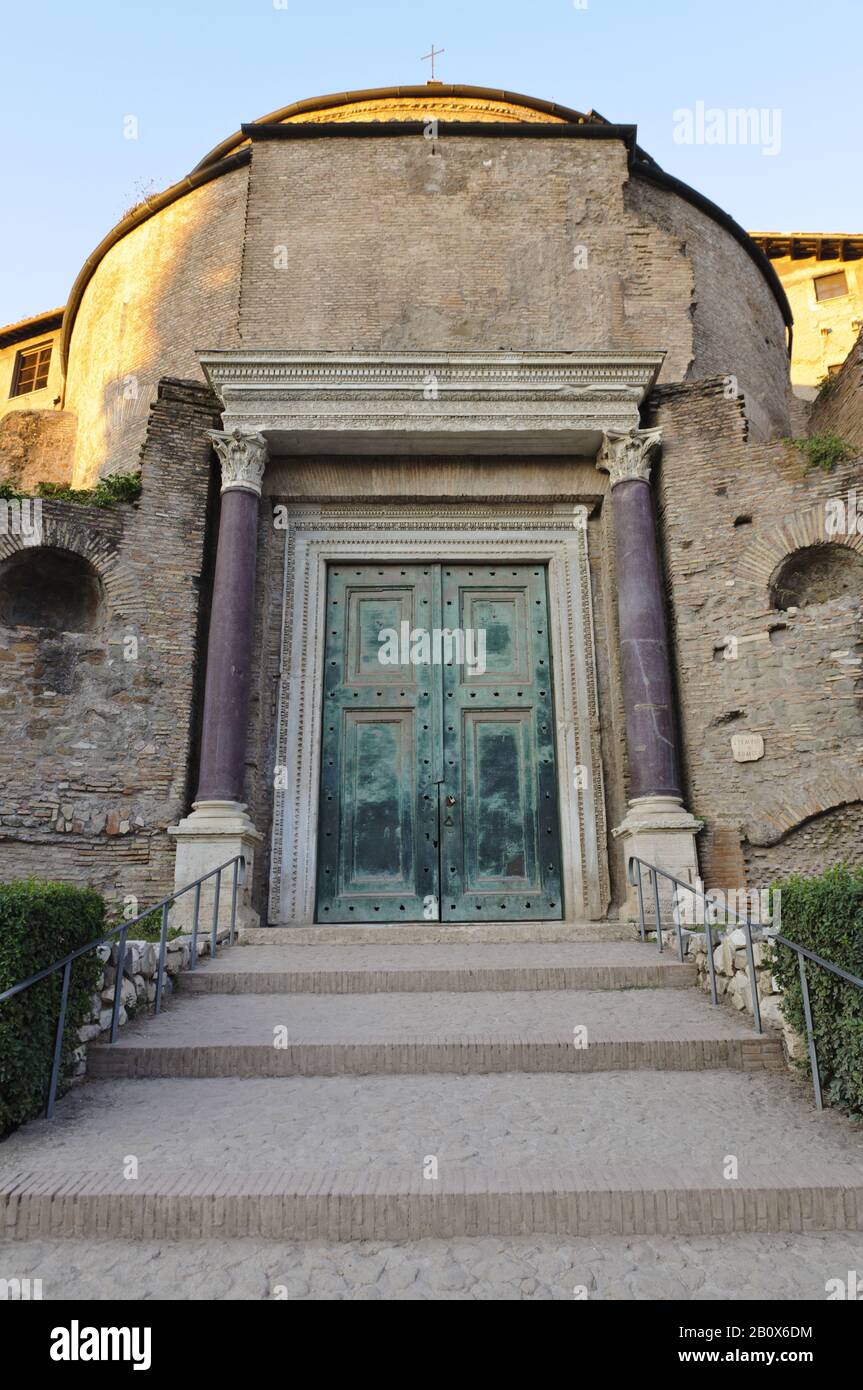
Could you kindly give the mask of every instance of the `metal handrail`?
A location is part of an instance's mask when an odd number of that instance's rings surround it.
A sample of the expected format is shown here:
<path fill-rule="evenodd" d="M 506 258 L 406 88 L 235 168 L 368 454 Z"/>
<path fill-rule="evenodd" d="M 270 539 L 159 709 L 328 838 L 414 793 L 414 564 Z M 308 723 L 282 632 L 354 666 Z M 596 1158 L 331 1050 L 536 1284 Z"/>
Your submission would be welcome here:
<path fill-rule="evenodd" d="M 627 868 L 627 878 L 630 885 L 637 888 L 638 896 L 640 933 L 642 941 L 646 939 L 642 869 L 648 870 L 652 890 L 656 923 L 658 950 L 663 951 L 662 928 L 658 879 L 662 877 L 707 905 L 707 898 L 696 888 L 664 870 L 635 856 L 629 856 Z M 751 923 L 732 912 L 736 924 L 745 930 L 747 956 L 749 968 L 753 1010 L 756 1031 L 761 1035 L 763 1030 L 754 960 Z M 712 927 L 705 911 L 703 918 L 708 947 L 707 956 L 709 969 L 712 1004 L 718 1005 L 715 964 L 713 957 Z M 680 918 L 679 906 L 676 893 L 673 902 L 674 921 L 677 932 L 679 957 L 684 962 L 683 930 Z"/>
<path fill-rule="evenodd" d="M 170 909 L 179 898 L 193 889 L 195 893 L 191 939 L 190 969 L 196 969 L 201 891 L 201 884 L 216 875 L 211 930 L 211 955 L 217 955 L 219 909 L 222 873 L 233 867 L 229 945 L 234 944 L 238 889 L 245 879 L 245 857 L 241 854 L 208 872 L 130 920 L 119 923 L 101 936 L 0 993 L 0 1004 L 62 969 L 64 973 L 45 1116 L 53 1119 L 58 1088 L 72 965 L 79 958 L 105 944 L 119 933 L 119 942 L 109 1043 L 117 1042 L 128 934 L 135 925 L 161 909 L 162 916 L 154 1013 L 160 1014 L 162 1005 L 163 981 Z"/>
<path fill-rule="evenodd" d="M 805 1021 L 816 1108 L 824 1109 L 805 959 L 863 990 L 862 979 L 828 961 L 811 950 L 778 933 L 769 933 L 769 943 L 783 945 L 797 953 Z M 666 871 L 635 856 L 630 856 L 627 867 L 627 881 L 638 890 L 640 932 L 642 941 L 646 939 L 642 869 L 647 869 L 650 877 L 656 917 L 658 949 L 663 950 L 658 878 L 663 877 L 707 905 L 707 899 L 703 893 Z M 758 1033 L 763 1033 L 754 962 L 752 939 L 752 923 L 731 911 L 736 924 L 745 928 L 754 1016 Z M 712 1004 L 718 1004 L 711 926 L 705 911 L 702 921 L 707 937 Z M 676 894 L 674 904 L 674 918 L 677 931 L 680 960 L 684 960 L 682 927 Z"/>
<path fill-rule="evenodd" d="M 797 953 L 802 997 L 807 1034 L 807 1041 L 815 1098 L 816 1109 L 823 1110 L 823 1103 L 820 1072 L 815 1042 L 813 1022 L 805 960 L 807 959 L 857 987 L 863 989 L 863 979 L 858 977 L 828 961 L 811 950 L 800 945 L 781 935 L 777 934 L 772 940 L 776 943 L 787 947 Z"/>

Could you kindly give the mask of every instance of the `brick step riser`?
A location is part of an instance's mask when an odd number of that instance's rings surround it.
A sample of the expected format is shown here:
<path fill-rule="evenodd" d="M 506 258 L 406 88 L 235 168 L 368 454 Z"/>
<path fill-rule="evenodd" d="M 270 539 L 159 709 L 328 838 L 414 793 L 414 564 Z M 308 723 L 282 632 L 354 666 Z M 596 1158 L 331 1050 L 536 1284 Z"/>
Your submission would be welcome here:
<path fill-rule="evenodd" d="M 166 1048 L 105 1045 L 90 1049 L 87 1074 L 95 1078 L 187 1078 L 442 1074 L 540 1073 L 559 1072 L 576 1073 L 627 1070 L 668 1070 L 685 1071 L 721 1068 L 748 1071 L 765 1069 L 784 1070 L 780 1040 L 768 1036 L 737 1040 L 600 1042 L 583 1049 L 561 1042 L 437 1042 L 353 1044 L 299 1043 L 283 1049 L 260 1045 Z"/>
<path fill-rule="evenodd" d="M 863 1231 L 863 1186 L 681 1190 L 672 1186 L 658 1190 L 570 1191 L 557 1185 L 555 1190 L 462 1192 L 340 1191 L 288 1194 L 269 1191 L 232 1193 L 25 1193 L 0 1198 L 0 1237 L 10 1240 L 74 1237 L 156 1240 L 241 1238 L 338 1241 L 499 1236 L 722 1236 L 740 1233 Z"/>
<path fill-rule="evenodd" d="M 248 994 L 354 994 L 421 992 L 510 992 L 554 990 L 617 990 L 647 988 L 690 988 L 698 982 L 694 965 L 659 966 L 562 967 L 541 969 L 519 968 L 444 970 L 267 972 L 190 971 L 177 976 L 178 987 L 183 993 Z"/>

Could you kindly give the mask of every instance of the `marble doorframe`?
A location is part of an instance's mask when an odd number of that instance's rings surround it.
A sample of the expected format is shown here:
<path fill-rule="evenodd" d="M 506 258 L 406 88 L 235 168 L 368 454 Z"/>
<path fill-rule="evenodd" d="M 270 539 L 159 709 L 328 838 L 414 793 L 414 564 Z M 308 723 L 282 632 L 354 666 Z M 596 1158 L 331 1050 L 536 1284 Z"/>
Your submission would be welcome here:
<path fill-rule="evenodd" d="M 281 772 L 274 796 L 268 920 L 272 926 L 306 926 L 314 923 L 316 882 L 327 565 L 348 562 L 487 561 L 539 563 L 548 565 L 565 922 L 604 918 L 610 901 L 605 802 L 601 756 L 592 595 L 588 559 L 587 506 L 572 504 L 515 506 L 511 503 L 408 505 L 339 502 L 288 506 L 286 522 L 276 765 Z"/>

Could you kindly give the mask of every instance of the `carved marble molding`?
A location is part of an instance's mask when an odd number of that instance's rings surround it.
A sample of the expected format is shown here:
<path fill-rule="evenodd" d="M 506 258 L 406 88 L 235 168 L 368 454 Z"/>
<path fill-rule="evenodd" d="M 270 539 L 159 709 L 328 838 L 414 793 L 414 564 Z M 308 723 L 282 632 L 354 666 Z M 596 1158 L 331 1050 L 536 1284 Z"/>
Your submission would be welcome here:
<path fill-rule="evenodd" d="M 236 427 L 228 431 L 206 430 L 207 434 L 211 440 L 221 463 L 222 478 L 221 493 L 235 489 L 251 491 L 260 497 L 268 452 L 267 440 L 260 433 Z"/>
<path fill-rule="evenodd" d="M 469 352 L 330 353 L 248 349 L 202 351 L 199 360 L 224 407 L 224 428 L 266 432 L 271 454 L 348 452 L 473 453 L 576 453 L 594 456 L 606 431 L 627 434 L 639 426 L 639 406 L 657 378 L 665 354 L 655 351 L 495 353 Z"/>
<path fill-rule="evenodd" d="M 326 577 L 328 564 L 436 560 L 540 563 L 547 564 L 566 920 L 602 919 L 610 898 L 591 585 L 588 559 L 587 509 L 580 505 L 380 505 L 340 503 L 289 507 L 285 537 L 284 576 L 276 763 L 285 770 L 284 789 L 276 788 L 274 804 L 269 919 L 273 925 L 305 925 L 314 921 L 325 634 Z"/>
<path fill-rule="evenodd" d="M 651 461 L 661 442 L 661 430 L 635 428 L 626 432 L 606 431 L 597 460 L 597 467 L 609 473 L 611 490 L 620 483 L 637 479 L 650 483 Z"/>

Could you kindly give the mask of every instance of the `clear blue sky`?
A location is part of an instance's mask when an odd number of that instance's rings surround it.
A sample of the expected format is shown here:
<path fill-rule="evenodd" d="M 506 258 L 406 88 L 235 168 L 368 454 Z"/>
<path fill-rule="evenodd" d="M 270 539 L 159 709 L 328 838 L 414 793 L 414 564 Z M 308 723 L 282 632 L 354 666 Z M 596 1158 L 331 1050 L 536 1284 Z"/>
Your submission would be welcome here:
<path fill-rule="evenodd" d="M 711 197 L 749 229 L 863 231 L 863 166 L 860 116 L 863 57 L 863 0 L 586 0 L 501 0 L 285 0 L 187 0 L 43 0 L 23 5 L 4 0 L 1 117 L 6 138 L 0 256 L 0 325 L 63 303 L 85 257 L 144 188 L 162 189 L 188 172 L 206 151 L 241 125 L 293 100 L 347 89 L 424 82 L 430 65 L 419 60 L 433 42 L 446 50 L 437 75 L 445 81 L 508 88 L 639 125 L 639 142 L 664 168 Z M 781 148 L 773 157 L 750 145 L 676 143 L 674 112 L 704 108 L 750 108 L 781 113 Z M 124 139 L 123 120 L 129 114 L 139 118 L 139 140 Z"/>

